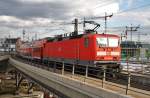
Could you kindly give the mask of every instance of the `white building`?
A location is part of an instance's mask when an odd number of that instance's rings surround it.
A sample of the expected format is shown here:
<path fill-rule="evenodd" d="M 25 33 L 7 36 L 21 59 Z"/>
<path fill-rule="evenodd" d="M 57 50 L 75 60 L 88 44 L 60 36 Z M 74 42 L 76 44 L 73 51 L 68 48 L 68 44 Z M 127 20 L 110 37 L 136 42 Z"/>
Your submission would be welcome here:
<path fill-rule="evenodd" d="M 16 42 L 18 38 L 1 38 L 0 41 L 0 52 L 12 52 L 16 51 Z"/>

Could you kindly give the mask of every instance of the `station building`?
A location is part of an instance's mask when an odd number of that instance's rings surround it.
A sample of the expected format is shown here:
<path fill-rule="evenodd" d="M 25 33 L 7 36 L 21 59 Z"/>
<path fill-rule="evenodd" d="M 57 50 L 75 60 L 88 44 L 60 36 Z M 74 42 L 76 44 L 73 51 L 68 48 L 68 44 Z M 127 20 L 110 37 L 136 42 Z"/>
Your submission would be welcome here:
<path fill-rule="evenodd" d="M 122 58 L 132 57 L 139 58 L 139 57 L 142 58 L 150 58 L 150 44 L 145 42 L 141 42 L 129 41 L 122 41 L 121 44 L 121 50 Z"/>

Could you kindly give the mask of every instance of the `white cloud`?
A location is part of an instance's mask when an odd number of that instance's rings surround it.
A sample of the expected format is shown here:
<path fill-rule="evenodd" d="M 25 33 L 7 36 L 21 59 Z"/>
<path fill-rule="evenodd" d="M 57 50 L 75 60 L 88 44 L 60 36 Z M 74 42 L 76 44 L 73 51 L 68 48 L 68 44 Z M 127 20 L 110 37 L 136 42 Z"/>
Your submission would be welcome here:
<path fill-rule="evenodd" d="M 132 7 L 132 6 L 135 1 L 136 0 L 127 0 L 127 4 L 128 8 Z"/>
<path fill-rule="evenodd" d="M 73 19 L 75 17 L 81 18 L 83 17 L 97 15 L 97 16 L 101 16 L 102 14 L 103 13 L 107 11 L 108 12 L 116 12 L 118 10 L 118 6 L 116 2 L 114 1 L 110 4 L 106 6 L 100 7 L 95 8 L 95 6 L 103 4 L 103 2 L 98 0 L 78 0 L 74 1 L 70 0 L 59 0 L 59 1 L 63 2 L 59 4 L 61 4 L 61 7 L 55 8 L 53 5 L 54 9 L 58 9 L 58 13 L 57 10 L 55 10 L 53 12 L 49 12 L 49 10 L 41 10 L 46 12 L 44 14 L 47 13 L 47 16 L 47 17 L 44 16 L 45 17 L 41 16 L 29 15 L 28 19 L 23 19 L 25 15 L 28 16 L 28 14 L 38 13 L 36 9 L 29 13 L 27 11 L 29 10 L 24 10 L 24 8 L 28 9 L 28 6 L 24 6 L 22 11 L 20 7 L 20 12 L 26 11 L 23 13 L 24 15 L 14 16 L 11 16 L 11 14 L 7 16 L 0 16 L 0 21 L 4 21 L 5 25 L 7 24 L 9 26 L 14 25 L 11 27 L 16 27 L 14 26 L 21 27 L 25 27 L 42 26 L 46 26 L 50 24 L 50 21 L 53 21 L 56 17 L 59 20 L 61 20 L 61 17 L 67 18 L 65 20 Z M 17 0 L 18 1 L 22 2 L 23 5 L 23 2 L 29 2 L 35 3 L 37 2 L 42 4 L 42 3 L 46 4 L 43 2 L 54 2 L 59 3 L 58 0 Z M 71 9 L 66 11 L 64 11 L 63 13 L 63 9 Z M 62 4 L 66 4 L 68 6 L 66 6 Z M 49 6 L 50 9 L 53 6 Z M 29 9 L 30 11 L 33 9 Z M 37 6 L 36 6 L 37 8 L 39 7 Z M 61 14 L 60 11 L 59 10 L 61 10 Z M 41 15 L 40 14 L 36 14 L 39 15 Z M 47 18 L 48 16 L 50 17 L 48 18 Z M 43 6 L 38 6 L 41 7 Z M 40 9 L 39 11 L 41 11 Z M 18 15 L 18 13 L 16 14 Z M 58 14 L 59 12 L 60 14 Z M 52 13 L 52 17 L 51 15 Z M 106 2 L 107 4 L 107 1 Z"/>
<path fill-rule="evenodd" d="M 95 10 L 94 11 L 94 15 L 96 16 L 100 16 L 100 14 L 104 14 L 104 12 L 111 13 L 115 13 L 119 11 L 119 4 L 116 2 L 109 4 L 105 6 L 98 8 Z"/>
<path fill-rule="evenodd" d="M 51 2 L 55 0 L 18 0 L 16 1 L 23 2 L 27 2 L 31 3 L 30 2 L 34 3 L 38 3 L 47 2 Z"/>
<path fill-rule="evenodd" d="M 123 3 L 123 0 L 109 0 L 111 1 L 105 0 L 56 0 L 14 0 L 10 2 L 11 1 L 7 0 L 4 3 L 0 1 L 0 6 L 2 3 L 4 7 L 5 6 L 11 5 L 10 6 L 8 13 L 7 10 L 4 12 L 1 11 L 0 22 L 0 32 L 12 32 L 10 31 L 15 32 L 17 36 L 18 32 L 20 33 L 23 28 L 27 29 L 27 32 L 49 32 L 45 30 L 47 29 L 52 28 L 60 28 L 55 25 L 50 23 L 52 22 L 59 21 L 71 21 L 74 17 L 80 18 L 92 16 L 103 16 L 106 11 L 109 14 L 113 13 L 117 13 L 119 10 L 119 3 Z M 150 20 L 149 16 L 150 16 L 149 10 L 142 10 L 144 11 L 134 12 L 136 11 L 122 13 L 116 16 L 115 15 L 110 19 L 114 21 L 119 21 L 119 25 L 122 25 L 124 20 L 125 21 L 129 23 L 135 22 L 144 25 L 150 25 Z M 65 28 L 68 31 L 72 31 L 72 27 L 68 26 L 65 26 L 61 28 Z M 133 0 L 128 0 L 128 6 L 132 6 Z M 15 1 L 17 2 L 12 2 Z"/>
<path fill-rule="evenodd" d="M 133 23 L 141 24 L 142 26 L 146 26 L 150 25 L 150 19 L 149 21 L 150 16 L 149 18 L 150 15 L 149 10 L 144 10 L 146 11 L 131 11 L 119 14 L 118 14 L 114 16 L 114 20 L 118 20 L 116 19 L 120 20 L 124 20 L 122 22 L 123 25 L 125 20 L 127 22 L 130 24 Z"/>

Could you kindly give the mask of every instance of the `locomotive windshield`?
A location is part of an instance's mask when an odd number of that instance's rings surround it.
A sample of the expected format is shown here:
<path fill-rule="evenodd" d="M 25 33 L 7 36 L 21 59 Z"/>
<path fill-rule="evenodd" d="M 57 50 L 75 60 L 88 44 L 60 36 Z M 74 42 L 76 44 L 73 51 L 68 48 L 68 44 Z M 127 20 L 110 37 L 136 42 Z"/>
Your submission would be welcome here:
<path fill-rule="evenodd" d="M 118 39 L 114 38 L 108 38 L 108 43 L 109 47 L 117 47 L 118 45 Z"/>
<path fill-rule="evenodd" d="M 106 47 L 108 45 L 107 38 L 96 38 L 97 42 L 98 45 L 102 47 Z"/>
<path fill-rule="evenodd" d="M 100 37 L 98 37 L 96 38 L 97 44 L 98 46 L 103 47 L 117 47 L 118 45 L 118 41 L 120 41 L 116 38 L 111 38 L 107 37 L 109 38 L 103 37 L 104 38 Z"/>

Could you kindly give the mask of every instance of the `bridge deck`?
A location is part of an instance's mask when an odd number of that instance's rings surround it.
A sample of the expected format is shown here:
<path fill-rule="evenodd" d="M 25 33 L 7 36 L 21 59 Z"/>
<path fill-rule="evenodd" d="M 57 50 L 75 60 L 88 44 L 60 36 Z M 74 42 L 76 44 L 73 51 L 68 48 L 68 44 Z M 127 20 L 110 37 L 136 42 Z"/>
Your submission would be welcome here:
<path fill-rule="evenodd" d="M 46 86 L 52 88 L 69 97 L 74 98 L 130 98 L 130 96 L 128 96 L 115 92 L 111 90 L 104 89 L 98 86 L 98 88 L 95 84 L 95 86 L 88 83 L 83 82 L 74 78 L 70 78 L 70 77 L 58 74 L 41 69 L 33 66 L 28 65 L 18 61 L 11 58 L 10 58 L 9 62 L 15 67 L 32 78 L 36 80 Z"/>

